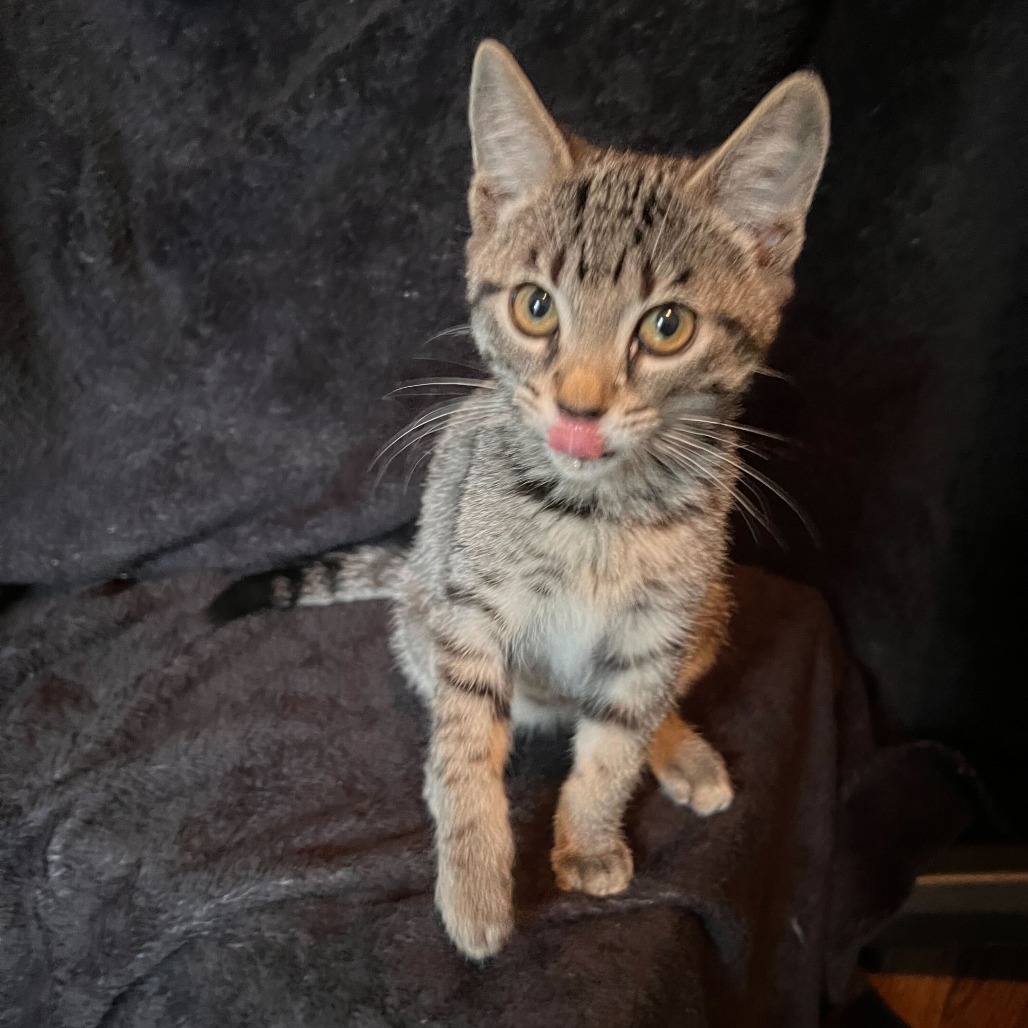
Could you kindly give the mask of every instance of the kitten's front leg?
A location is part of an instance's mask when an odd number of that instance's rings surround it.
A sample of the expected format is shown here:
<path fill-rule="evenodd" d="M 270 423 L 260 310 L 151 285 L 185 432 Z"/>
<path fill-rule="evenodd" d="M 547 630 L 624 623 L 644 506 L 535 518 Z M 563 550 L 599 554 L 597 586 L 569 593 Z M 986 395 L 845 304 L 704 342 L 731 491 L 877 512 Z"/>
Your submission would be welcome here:
<path fill-rule="evenodd" d="M 622 818 L 645 761 L 647 746 L 657 725 L 670 705 L 669 684 L 673 675 L 671 652 L 626 666 L 611 675 L 603 699 L 590 703 L 586 713 L 579 721 L 575 737 L 573 768 L 561 791 L 555 822 L 555 844 L 550 860 L 560 888 L 600 896 L 621 892 L 632 881 L 633 860 L 622 833 Z"/>
<path fill-rule="evenodd" d="M 432 700 L 432 735 L 426 770 L 425 797 L 436 824 L 437 866 L 436 903 L 453 943 L 466 955 L 474 959 L 486 958 L 500 950 L 512 928 L 512 874 L 514 850 L 503 777 L 510 739 L 510 680 L 499 653 L 486 644 L 475 648 L 449 640 L 438 641 L 438 678 Z"/>
<path fill-rule="evenodd" d="M 672 709 L 658 727 L 649 746 L 648 759 L 651 769 L 667 795 L 677 803 L 688 806 L 700 816 L 707 816 L 727 809 L 734 797 L 731 779 L 722 756 Z M 732 597 L 726 585 L 720 582 L 711 586 L 700 609 L 690 651 L 678 674 L 674 694 L 677 699 L 684 697 L 713 666 L 725 641 L 727 624 L 732 607 Z"/>

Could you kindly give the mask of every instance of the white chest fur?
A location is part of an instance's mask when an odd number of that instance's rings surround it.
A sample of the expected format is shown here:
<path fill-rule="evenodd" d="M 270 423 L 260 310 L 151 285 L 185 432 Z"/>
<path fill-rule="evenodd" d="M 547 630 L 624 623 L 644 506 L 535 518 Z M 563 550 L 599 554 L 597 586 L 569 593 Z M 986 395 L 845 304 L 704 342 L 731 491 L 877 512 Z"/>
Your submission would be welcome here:
<path fill-rule="evenodd" d="M 581 694 L 590 682 L 598 652 L 624 615 L 625 596 L 638 576 L 626 563 L 617 539 L 610 533 L 599 534 L 594 527 L 573 526 L 577 531 L 558 525 L 533 540 L 537 560 L 530 559 L 514 571 L 511 582 L 501 602 L 512 629 L 512 647 L 516 662 L 565 695 Z M 560 569 L 558 575 L 540 577 L 537 566 Z"/>
<path fill-rule="evenodd" d="M 547 675 L 559 692 L 573 695 L 581 691 L 591 677 L 597 651 L 608 629 L 610 613 L 585 597 L 571 593 L 560 593 L 550 599 L 536 604 L 531 618 L 525 626 L 520 643 L 520 658 L 525 665 Z"/>

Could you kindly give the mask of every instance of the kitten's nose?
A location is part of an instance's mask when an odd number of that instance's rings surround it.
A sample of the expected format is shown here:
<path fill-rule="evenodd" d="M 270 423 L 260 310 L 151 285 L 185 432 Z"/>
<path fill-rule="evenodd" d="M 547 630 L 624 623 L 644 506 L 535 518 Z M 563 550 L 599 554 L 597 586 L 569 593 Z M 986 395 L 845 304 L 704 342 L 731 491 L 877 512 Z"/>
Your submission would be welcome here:
<path fill-rule="evenodd" d="M 591 368 L 579 366 L 572 368 L 557 379 L 554 399 L 559 409 L 564 413 L 575 418 L 597 418 L 603 414 L 609 404 L 608 389 L 603 377 Z"/>
<path fill-rule="evenodd" d="M 582 407 L 570 405 L 562 402 L 558 402 L 557 406 L 562 413 L 572 418 L 587 419 L 593 419 L 598 418 L 605 413 L 604 409 L 598 406 L 590 407 Z"/>

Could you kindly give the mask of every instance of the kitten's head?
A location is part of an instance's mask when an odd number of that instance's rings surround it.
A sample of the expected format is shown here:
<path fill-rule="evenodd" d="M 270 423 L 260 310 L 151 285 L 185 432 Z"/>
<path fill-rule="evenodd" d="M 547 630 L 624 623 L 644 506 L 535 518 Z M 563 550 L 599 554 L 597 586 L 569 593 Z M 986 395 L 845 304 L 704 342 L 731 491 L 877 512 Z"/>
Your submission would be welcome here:
<path fill-rule="evenodd" d="M 828 143 L 828 102 L 820 80 L 812 73 L 796 73 L 777 86 L 719 149 L 697 160 L 600 150 L 559 129 L 509 52 L 494 41 L 484 41 L 476 54 L 469 97 L 474 171 L 469 197 L 472 231 L 467 250 L 468 294 L 475 340 L 501 386 L 520 410 L 519 429 L 562 478 L 586 480 L 601 478 L 619 466 L 659 452 L 662 437 L 683 416 L 703 417 L 730 408 L 759 366 L 778 329 L 781 311 L 792 292 L 792 268 L 803 242 L 804 220 L 820 174 Z"/>

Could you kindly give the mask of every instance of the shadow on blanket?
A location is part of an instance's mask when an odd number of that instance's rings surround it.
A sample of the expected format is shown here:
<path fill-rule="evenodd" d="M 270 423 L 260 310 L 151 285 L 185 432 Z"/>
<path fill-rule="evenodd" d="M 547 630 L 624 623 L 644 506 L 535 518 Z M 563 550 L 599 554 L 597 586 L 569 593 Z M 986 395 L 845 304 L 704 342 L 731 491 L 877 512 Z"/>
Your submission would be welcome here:
<path fill-rule="evenodd" d="M 0 837 L 0 1022 L 9 1026 L 304 1025 L 814 1025 L 844 996 L 859 946 L 901 899 L 923 850 L 951 838 L 971 815 L 964 774 L 951 755 L 932 747 L 875 748 L 861 683 L 846 659 L 823 603 L 809 590 L 742 568 L 735 575 L 739 603 L 729 653 L 688 703 L 687 711 L 727 757 L 739 790 L 733 809 L 706 822 L 671 805 L 648 780 L 632 806 L 628 825 L 638 876 L 624 896 L 602 901 L 557 894 L 548 867 L 550 820 L 565 763 L 566 739 L 535 739 L 519 747 L 508 775 L 518 844 L 519 930 L 502 956 L 483 968 L 468 964 L 451 948 L 433 911 L 431 835 L 419 793 L 425 727 L 420 709 L 390 666 L 382 606 L 374 604 L 256 617 L 215 630 L 202 613 L 225 580 L 198 576 L 17 603 L 4 615 L 0 670 L 3 825 Z"/>

